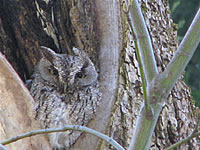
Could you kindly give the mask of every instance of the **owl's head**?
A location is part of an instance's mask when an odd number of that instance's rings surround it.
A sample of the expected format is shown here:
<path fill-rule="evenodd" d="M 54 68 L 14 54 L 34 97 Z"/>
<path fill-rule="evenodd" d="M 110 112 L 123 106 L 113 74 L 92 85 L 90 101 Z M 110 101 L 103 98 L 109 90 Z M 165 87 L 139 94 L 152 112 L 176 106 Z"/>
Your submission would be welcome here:
<path fill-rule="evenodd" d="M 68 88 L 76 86 L 77 87 L 84 87 L 93 84 L 97 79 L 98 74 L 97 73 L 93 63 L 92 62 L 86 54 L 82 51 L 76 48 L 73 48 L 74 55 L 60 54 L 55 53 L 54 51 L 49 48 L 42 46 L 41 48 L 42 58 L 39 63 L 38 66 L 39 72 L 43 80 L 44 80 L 52 84 L 55 84 L 59 86 L 63 86 L 63 88 Z"/>

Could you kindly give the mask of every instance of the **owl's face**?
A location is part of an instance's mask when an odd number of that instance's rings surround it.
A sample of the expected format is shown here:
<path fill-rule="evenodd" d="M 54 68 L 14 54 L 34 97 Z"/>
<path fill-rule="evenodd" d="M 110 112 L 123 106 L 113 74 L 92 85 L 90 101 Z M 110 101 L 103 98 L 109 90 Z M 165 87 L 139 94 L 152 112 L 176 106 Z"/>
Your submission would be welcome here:
<path fill-rule="evenodd" d="M 73 56 L 65 54 L 56 54 L 55 52 L 48 48 L 44 47 L 42 47 L 42 53 L 43 57 L 39 63 L 39 68 L 41 76 L 44 80 L 52 84 L 55 84 L 59 86 L 64 88 L 64 90 L 74 87 L 84 87 L 93 84 L 97 79 L 97 73 L 95 68 L 93 64 L 87 55 L 79 50 L 75 48 L 73 48 L 75 55 Z"/>

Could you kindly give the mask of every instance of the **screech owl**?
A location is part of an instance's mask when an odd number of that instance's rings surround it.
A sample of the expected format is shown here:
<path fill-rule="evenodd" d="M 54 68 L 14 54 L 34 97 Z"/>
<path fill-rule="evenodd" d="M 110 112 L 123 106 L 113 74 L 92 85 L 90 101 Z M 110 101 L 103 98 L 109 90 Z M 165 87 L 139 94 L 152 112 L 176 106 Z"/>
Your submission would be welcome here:
<path fill-rule="evenodd" d="M 32 77 L 32 81 L 30 87 L 30 92 L 34 99 L 35 105 L 35 110 L 36 114 L 35 118 L 39 120 L 42 127 L 45 128 L 55 128 L 62 127 L 67 124 L 80 125 L 87 125 L 88 121 L 92 119 L 95 115 L 96 109 L 99 104 L 101 95 L 99 91 L 99 87 L 97 78 L 98 74 L 93 63 L 85 53 L 77 48 L 73 48 L 74 55 L 58 54 L 49 48 L 41 47 L 42 58 L 36 66 L 33 73 Z M 74 149 L 70 148 L 75 142 L 81 134 L 81 132 L 75 131 L 69 130 L 71 131 L 52 133 L 48 134 L 48 137 L 53 149 L 57 150 L 62 149 Z"/>

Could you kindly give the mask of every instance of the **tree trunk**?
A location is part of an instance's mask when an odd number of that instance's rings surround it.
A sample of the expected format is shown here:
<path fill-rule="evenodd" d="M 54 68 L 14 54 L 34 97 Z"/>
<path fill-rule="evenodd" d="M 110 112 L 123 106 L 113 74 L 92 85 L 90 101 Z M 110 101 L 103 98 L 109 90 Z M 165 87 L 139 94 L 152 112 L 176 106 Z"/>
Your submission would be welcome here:
<path fill-rule="evenodd" d="M 136 120 L 143 100 L 140 75 L 132 37 L 128 28 L 125 15 L 119 1 L 109 0 L 68 0 L 48 1 L 36 0 L 28 2 L 25 0 L 16 1 L 6 0 L 2 0 L 0 7 L 0 51 L 4 54 L 20 76 L 24 81 L 29 78 L 32 73 L 34 65 L 40 60 L 39 46 L 46 46 L 51 48 L 58 52 L 70 54 L 73 46 L 81 49 L 87 52 L 98 69 L 102 95 L 102 101 L 96 116 L 87 126 L 106 134 L 118 141 L 123 147 L 128 148 L 135 125 Z M 191 134 L 196 124 L 196 109 L 193 104 L 190 94 L 190 90 L 181 78 L 176 84 L 168 98 L 158 122 L 152 142 L 152 149 L 163 149 Z M 170 61 L 178 45 L 176 29 L 170 17 L 168 4 L 165 0 L 159 1 L 142 0 L 141 4 L 144 17 L 149 30 L 159 71 L 162 72 Z M 93 136 L 88 134 L 83 134 L 75 144 L 72 149 L 86 149 L 90 150 L 101 149 L 114 149 L 104 142 Z M 198 149 L 197 139 L 193 139 L 188 143 L 183 145 L 178 149 Z M 20 126 L 18 121 L 8 125 L 14 128 Z M 16 144 L 14 149 L 21 149 L 20 144 Z M 2 127 L 0 128 L 6 131 L 11 129 Z M 4 110 L 0 106 L 0 111 L 11 111 L 9 110 Z M 16 102 L 14 101 L 9 104 L 13 106 Z M 23 116 L 30 119 L 32 116 Z M 0 86 L 0 93 L 3 89 Z M 21 108 L 17 108 L 21 112 Z M 27 103 L 23 101 L 20 103 Z"/>
<path fill-rule="evenodd" d="M 40 128 L 39 123 L 35 121 L 34 117 L 35 115 L 32 110 L 33 100 L 28 91 L 24 86 L 23 83 L 18 76 L 11 66 L 1 54 L 0 55 L 0 90 L 0 125 L 0 141 L 2 141 L 17 135 L 19 135 L 32 130 L 38 129 Z M 28 149 L 33 150 L 50 150 L 50 147 L 47 140 L 46 140 L 44 136 L 38 136 L 33 137 L 30 137 L 15 143 L 12 143 L 6 146 L 6 147 L 10 149 L 15 149 L 26 150 Z"/>

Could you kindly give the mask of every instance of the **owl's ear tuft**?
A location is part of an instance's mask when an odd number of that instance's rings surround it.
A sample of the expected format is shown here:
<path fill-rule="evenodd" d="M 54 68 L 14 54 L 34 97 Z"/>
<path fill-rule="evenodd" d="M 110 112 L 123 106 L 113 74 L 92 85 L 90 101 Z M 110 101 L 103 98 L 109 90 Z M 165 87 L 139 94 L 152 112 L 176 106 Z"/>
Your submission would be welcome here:
<path fill-rule="evenodd" d="M 40 49 L 41 52 L 43 57 L 45 58 L 50 62 L 52 62 L 57 54 L 51 49 L 44 46 L 41 46 Z"/>
<path fill-rule="evenodd" d="M 85 52 L 84 51 L 77 48 L 73 47 L 72 52 L 73 50 L 74 55 L 79 56 L 88 60 L 89 58 Z"/>
<path fill-rule="evenodd" d="M 81 56 L 81 50 L 80 50 L 77 48 L 73 47 L 72 50 L 74 54 L 79 56 L 80 54 Z"/>

